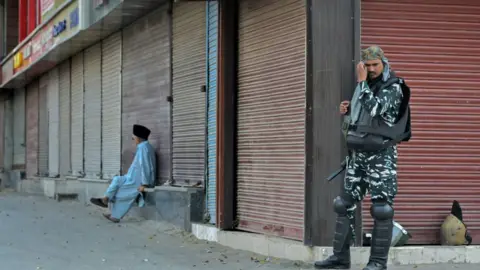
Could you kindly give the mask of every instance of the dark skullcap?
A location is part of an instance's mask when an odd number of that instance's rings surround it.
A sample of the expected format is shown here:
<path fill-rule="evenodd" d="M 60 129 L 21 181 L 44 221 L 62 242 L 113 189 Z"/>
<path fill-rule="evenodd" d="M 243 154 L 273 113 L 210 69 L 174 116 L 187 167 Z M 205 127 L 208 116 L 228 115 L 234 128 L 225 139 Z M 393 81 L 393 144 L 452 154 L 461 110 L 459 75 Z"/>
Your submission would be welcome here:
<path fill-rule="evenodd" d="M 135 136 L 145 140 L 148 140 L 148 138 L 151 132 L 149 129 L 144 126 L 135 124 L 133 127 L 133 135 L 135 135 Z"/>

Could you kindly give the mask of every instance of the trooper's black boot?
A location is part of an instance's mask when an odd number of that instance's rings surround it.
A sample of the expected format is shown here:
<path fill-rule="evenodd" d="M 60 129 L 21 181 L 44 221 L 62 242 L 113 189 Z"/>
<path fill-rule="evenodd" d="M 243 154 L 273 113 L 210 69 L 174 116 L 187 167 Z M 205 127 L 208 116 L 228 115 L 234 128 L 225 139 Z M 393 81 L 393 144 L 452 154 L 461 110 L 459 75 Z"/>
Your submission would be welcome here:
<path fill-rule="evenodd" d="M 322 261 L 318 261 L 314 263 L 315 269 L 350 269 L 350 245 L 352 234 L 350 226 L 350 221 L 344 214 L 343 216 L 339 215 L 336 220 L 336 227 L 335 234 L 333 242 L 333 255 Z"/>
<path fill-rule="evenodd" d="M 372 214 L 374 217 L 374 227 L 372 233 L 372 240 L 369 261 L 367 265 L 363 270 L 387 270 L 387 264 L 389 251 L 391 244 L 392 238 L 393 222 L 393 218 L 379 219 Z"/>

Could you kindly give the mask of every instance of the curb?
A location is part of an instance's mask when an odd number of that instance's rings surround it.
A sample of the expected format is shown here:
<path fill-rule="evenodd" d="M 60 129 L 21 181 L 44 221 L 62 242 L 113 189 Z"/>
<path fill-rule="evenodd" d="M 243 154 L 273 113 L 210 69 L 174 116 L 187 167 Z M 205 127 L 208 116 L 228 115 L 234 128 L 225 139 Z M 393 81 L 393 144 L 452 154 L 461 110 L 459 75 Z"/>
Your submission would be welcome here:
<path fill-rule="evenodd" d="M 267 256 L 296 261 L 301 261 L 309 263 L 327 258 L 332 252 L 332 247 L 310 247 L 303 245 L 303 243 L 281 238 L 257 234 L 240 232 L 224 231 L 219 230 L 215 227 L 203 224 L 192 224 L 192 234 L 201 240 L 205 240 L 213 242 L 236 249 L 252 252 Z M 407 265 L 430 264 L 453 263 L 480 263 L 480 246 L 407 246 L 405 247 L 391 247 L 389 255 L 388 265 Z M 365 264 L 368 260 L 370 251 L 370 247 L 352 247 L 351 252 L 352 265 L 357 265 Z"/>

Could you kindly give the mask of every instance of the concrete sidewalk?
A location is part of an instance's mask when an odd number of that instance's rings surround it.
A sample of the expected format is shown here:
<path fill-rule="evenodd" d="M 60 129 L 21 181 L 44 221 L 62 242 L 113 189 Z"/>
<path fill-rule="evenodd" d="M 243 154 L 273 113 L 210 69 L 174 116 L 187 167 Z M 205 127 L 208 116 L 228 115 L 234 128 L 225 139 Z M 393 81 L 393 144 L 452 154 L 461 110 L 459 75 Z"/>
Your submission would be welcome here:
<path fill-rule="evenodd" d="M 112 224 L 102 217 L 100 209 L 75 202 L 59 202 L 40 196 L 31 196 L 5 192 L 0 192 L 0 269 L 33 270 L 85 270 L 89 269 L 124 270 L 170 269 L 174 270 L 197 269 L 213 270 L 284 269 L 313 269 L 310 264 L 289 261 L 271 258 L 225 247 L 218 244 L 200 240 L 191 235 L 164 224 L 130 218 L 119 224 Z M 480 265 L 465 265 L 443 264 L 443 265 L 388 267 L 393 270 L 414 269 L 424 270 L 461 269 L 469 270 L 480 269 Z M 362 269 L 360 265 L 351 269 Z"/>

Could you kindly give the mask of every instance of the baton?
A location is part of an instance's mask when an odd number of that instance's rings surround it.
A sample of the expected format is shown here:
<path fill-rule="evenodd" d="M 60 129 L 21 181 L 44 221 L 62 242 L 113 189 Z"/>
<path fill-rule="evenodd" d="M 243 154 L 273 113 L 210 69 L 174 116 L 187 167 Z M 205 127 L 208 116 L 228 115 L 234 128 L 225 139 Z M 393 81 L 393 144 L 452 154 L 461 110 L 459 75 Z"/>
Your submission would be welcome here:
<path fill-rule="evenodd" d="M 327 179 L 328 183 L 329 182 L 336 178 L 339 174 L 345 170 L 346 166 L 346 160 L 343 160 L 340 166 L 340 168 L 333 172 Z"/>

